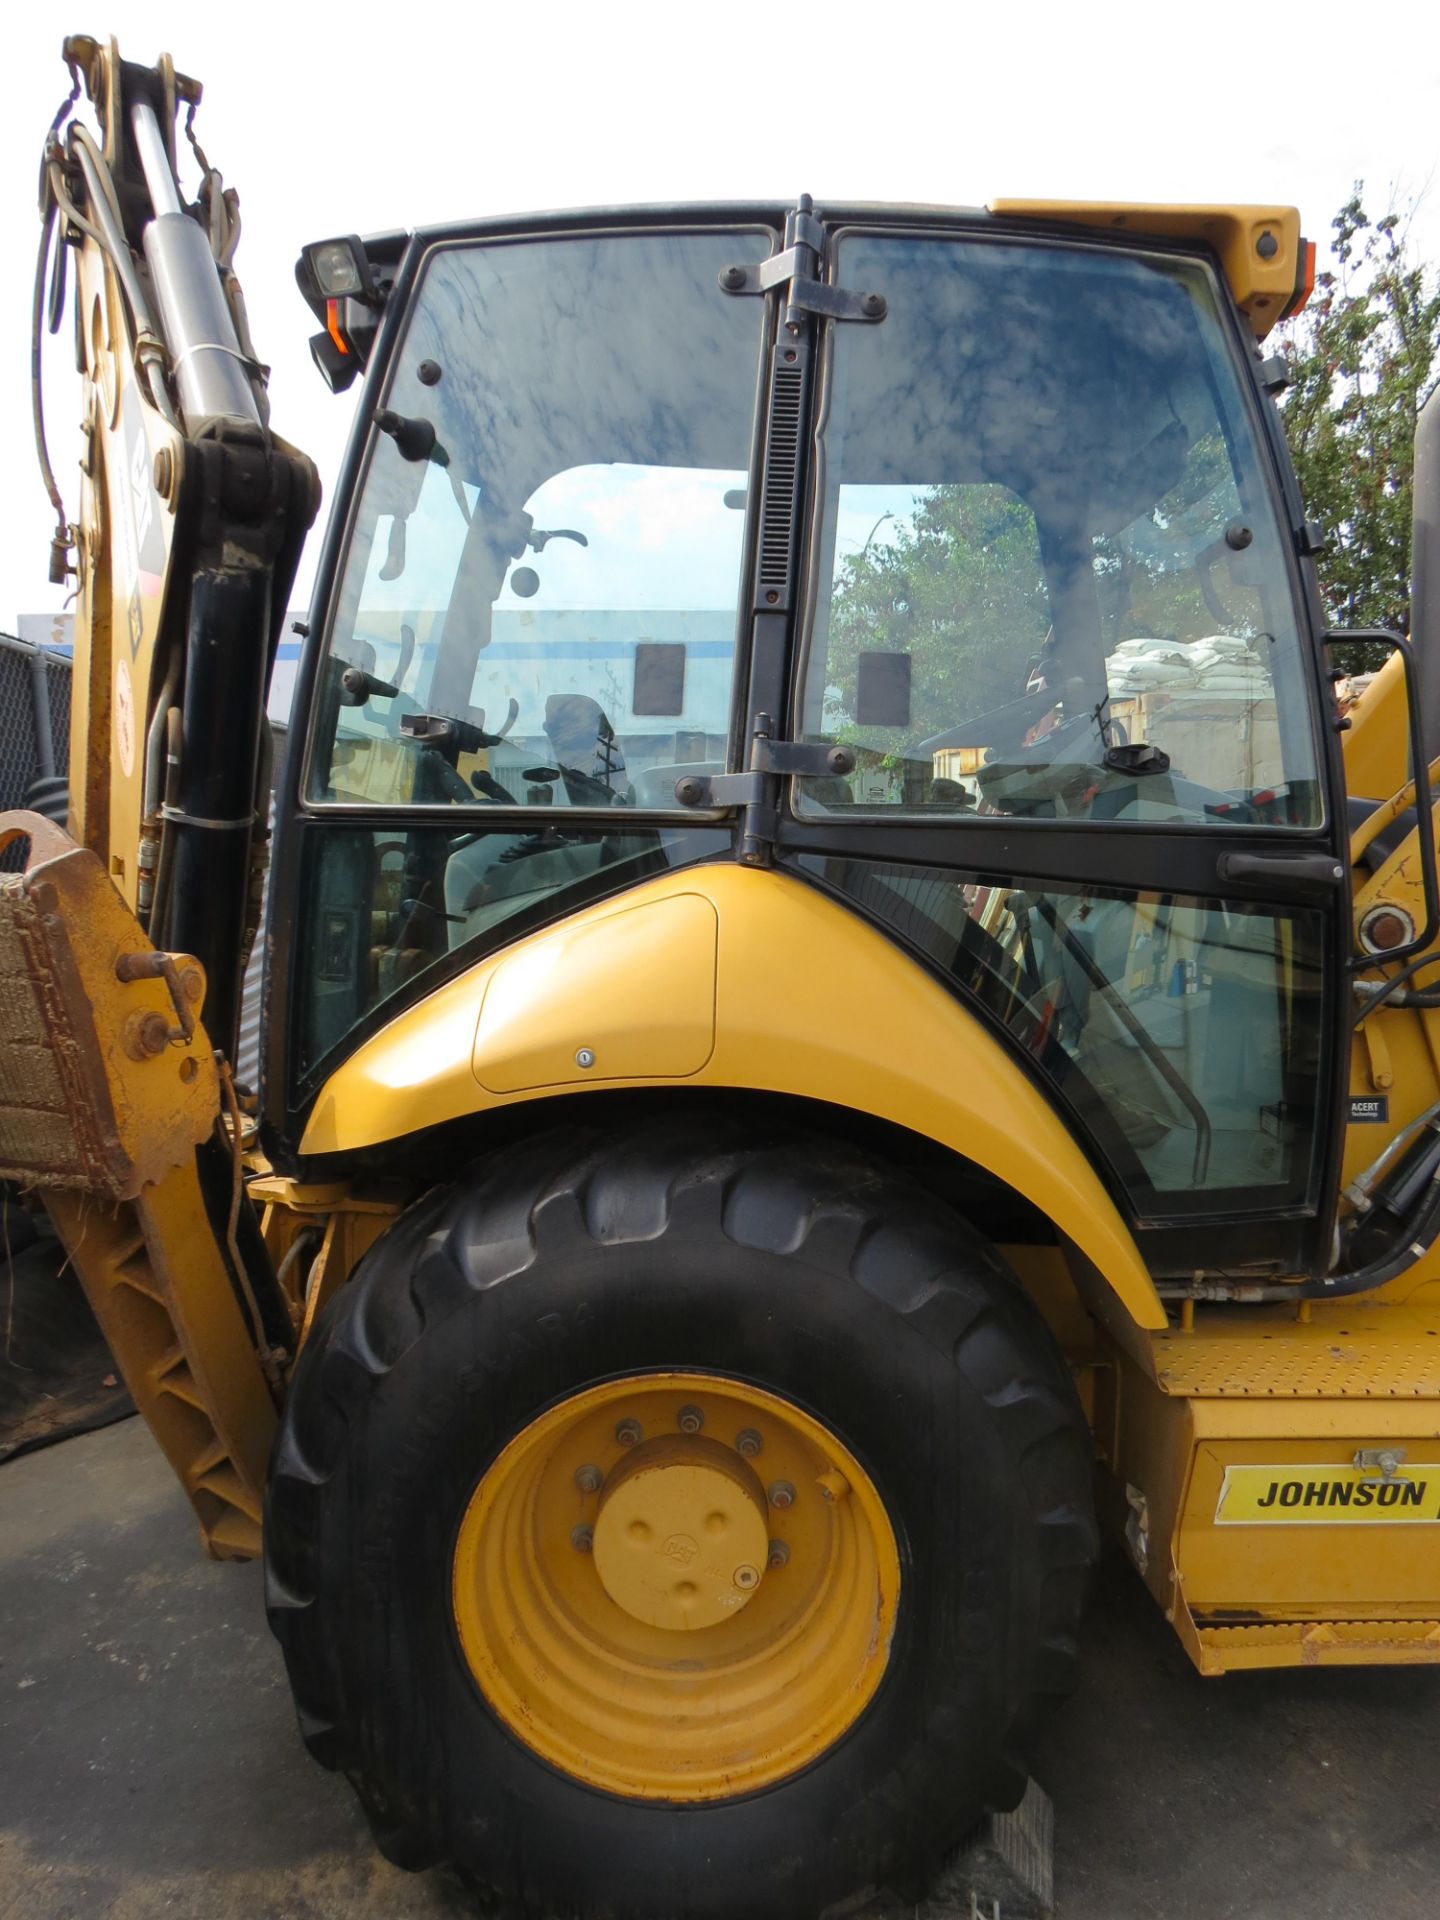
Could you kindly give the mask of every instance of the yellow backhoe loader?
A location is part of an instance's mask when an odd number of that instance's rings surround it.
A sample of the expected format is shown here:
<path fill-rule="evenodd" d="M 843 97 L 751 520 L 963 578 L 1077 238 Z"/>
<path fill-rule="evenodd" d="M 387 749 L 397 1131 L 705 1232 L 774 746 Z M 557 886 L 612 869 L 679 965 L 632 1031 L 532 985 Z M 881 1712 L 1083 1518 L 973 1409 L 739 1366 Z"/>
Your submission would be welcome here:
<path fill-rule="evenodd" d="M 1261 343 L 1306 297 L 1315 256 L 1287 207 L 994 202 L 988 209 L 762 204 L 603 209 L 316 242 L 297 264 L 320 375 L 361 397 L 320 560 L 283 753 L 274 750 L 265 693 L 293 650 L 285 604 L 319 494 L 311 465 L 274 433 L 232 263 L 238 205 L 198 147 L 178 171 L 200 86 L 82 37 L 64 46 L 75 85 L 45 144 L 35 335 L 71 324 L 85 395 L 78 518 L 55 485 L 54 575 L 78 591 L 68 830 L 24 812 L 0 820 L 25 865 L 0 877 L 0 1173 L 42 1200 L 213 1555 L 265 1555 L 268 1604 L 311 1751 L 349 1776 L 392 1860 L 452 1863 L 512 1913 L 662 1920 L 814 1915 L 881 1889 L 914 1898 L 979 1812 L 1019 1801 L 1038 1728 L 1076 1678 L 1076 1631 L 1101 1523 L 1113 1529 L 1199 1669 L 1440 1662 L 1440 989 L 1429 755 L 1440 743 L 1406 640 L 1343 715 L 1306 522 L 1274 402 L 1285 368 Z M 1440 445 L 1430 409 L 1418 481 L 1416 650 L 1439 646 Z M 261 927 L 265 1035 L 256 1085 L 234 1067 L 242 981 Z"/>

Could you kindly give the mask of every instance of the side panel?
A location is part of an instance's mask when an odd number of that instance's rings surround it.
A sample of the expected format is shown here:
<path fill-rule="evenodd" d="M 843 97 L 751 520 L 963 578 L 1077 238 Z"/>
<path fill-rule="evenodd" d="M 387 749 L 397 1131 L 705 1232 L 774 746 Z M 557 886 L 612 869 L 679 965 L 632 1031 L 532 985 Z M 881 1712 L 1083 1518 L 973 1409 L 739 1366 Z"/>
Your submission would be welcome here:
<path fill-rule="evenodd" d="M 996 1040 L 917 965 L 854 915 L 787 876 L 725 865 L 668 876 L 507 949 L 405 1012 L 345 1061 L 322 1089 L 300 1147 L 306 1156 L 369 1148 L 451 1119 L 551 1095 L 621 1085 L 744 1088 L 799 1096 L 859 1110 L 928 1136 L 987 1169 L 1048 1214 L 1101 1271 L 1138 1327 L 1164 1328 L 1165 1313 L 1121 1215 L 1053 1106 Z M 697 944 L 671 942 L 671 927 L 689 927 L 704 901 L 716 916 L 713 1052 L 697 1067 L 682 1051 L 663 1074 L 615 1066 L 591 1037 L 606 1004 L 611 945 L 629 999 L 663 1012 L 682 998 L 688 1030 L 697 993 Z M 503 1024 L 480 1019 L 493 976 L 523 964 L 546 976 L 547 992 L 530 1001 L 516 997 Z M 593 1053 L 593 1065 L 559 1066 L 561 1029 L 570 1062 Z M 502 1050 L 507 1094 L 489 1092 Z M 529 1022 L 533 1022 L 534 1074 L 524 1071 Z M 696 905 L 679 916 L 667 904 L 681 897 Z M 635 937 L 648 914 L 652 938 Z"/>
<path fill-rule="evenodd" d="M 1298 1318 L 1286 1307 L 1212 1309 L 1148 1342 L 1149 1352 L 1113 1353 L 1119 1414 L 1113 1435 L 1097 1422 L 1097 1438 L 1109 1469 L 1109 1520 L 1201 1673 L 1286 1665 L 1440 1663 L 1440 1350 L 1440 1319 L 1433 1307 L 1335 1301 Z"/>

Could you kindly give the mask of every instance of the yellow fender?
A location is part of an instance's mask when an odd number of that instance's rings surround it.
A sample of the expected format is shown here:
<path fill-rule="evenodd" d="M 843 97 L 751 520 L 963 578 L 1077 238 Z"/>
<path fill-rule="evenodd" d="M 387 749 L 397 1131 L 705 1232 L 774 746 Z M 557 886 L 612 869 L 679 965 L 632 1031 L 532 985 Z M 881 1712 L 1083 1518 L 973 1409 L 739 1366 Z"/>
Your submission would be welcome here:
<path fill-rule="evenodd" d="M 999 1041 L 916 963 L 857 915 L 792 877 L 725 864 L 668 875 L 507 947 L 400 1014 L 345 1061 L 322 1087 L 300 1145 L 307 1156 L 373 1147 L 439 1123 L 542 1098 L 622 1085 L 750 1089 L 803 1097 L 874 1115 L 942 1143 L 992 1173 L 1038 1207 L 1100 1270 L 1137 1326 L 1161 1330 L 1165 1312 L 1122 1217 L 1051 1101 L 1030 1081 Z"/>

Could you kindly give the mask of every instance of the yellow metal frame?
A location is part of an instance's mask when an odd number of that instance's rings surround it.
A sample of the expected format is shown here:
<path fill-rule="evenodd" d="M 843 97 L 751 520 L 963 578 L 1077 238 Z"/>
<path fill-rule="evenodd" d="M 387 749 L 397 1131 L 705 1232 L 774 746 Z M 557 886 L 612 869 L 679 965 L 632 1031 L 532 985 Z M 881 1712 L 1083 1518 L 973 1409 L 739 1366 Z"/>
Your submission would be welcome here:
<path fill-rule="evenodd" d="M 792 1095 L 864 1112 L 940 1142 L 994 1174 L 1046 1214 L 1101 1272 L 1136 1326 L 1161 1328 L 1166 1315 L 1123 1219 L 1053 1103 L 991 1034 L 917 964 L 853 912 L 789 876 L 725 864 L 669 875 L 518 942 L 408 1008 L 353 1053 L 323 1085 L 300 1144 L 303 1155 L 370 1148 L 437 1124 L 558 1095 L 621 1087 L 733 1088 Z"/>
<path fill-rule="evenodd" d="M 1409 751 L 1408 706 L 1403 656 L 1393 650 L 1368 685 L 1352 700 L 1345 712 L 1351 724 L 1341 736 L 1347 793 L 1381 802 L 1391 797 L 1407 764 Z"/>
<path fill-rule="evenodd" d="M 205 1549 L 216 1559 L 247 1559 L 259 1554 L 263 1491 L 278 1418 L 203 1200 L 193 1161 L 121 1203 L 65 1190 L 47 1191 L 46 1204 L 129 1391 L 195 1508 Z"/>
<path fill-rule="evenodd" d="M 524 1428 L 482 1476 L 460 1524 L 453 1563 L 453 1607 L 461 1649 L 485 1700 L 516 1737 L 556 1768 L 601 1789 L 639 1799 L 693 1804 L 767 1788 L 803 1769 L 836 1743 L 863 1713 L 885 1674 L 901 1591 L 900 1553 L 883 1501 L 856 1458 L 818 1421 L 788 1400 L 724 1375 L 662 1372 L 609 1381 L 564 1400 Z"/>
<path fill-rule="evenodd" d="M 303 1182 L 275 1174 L 258 1154 L 252 1157 L 252 1176 L 247 1183 L 248 1198 L 259 1211 L 262 1238 L 282 1284 L 298 1333 L 297 1348 L 307 1340 L 320 1312 L 372 1244 L 399 1214 L 402 1202 L 374 1184 L 359 1189 L 349 1181 Z"/>

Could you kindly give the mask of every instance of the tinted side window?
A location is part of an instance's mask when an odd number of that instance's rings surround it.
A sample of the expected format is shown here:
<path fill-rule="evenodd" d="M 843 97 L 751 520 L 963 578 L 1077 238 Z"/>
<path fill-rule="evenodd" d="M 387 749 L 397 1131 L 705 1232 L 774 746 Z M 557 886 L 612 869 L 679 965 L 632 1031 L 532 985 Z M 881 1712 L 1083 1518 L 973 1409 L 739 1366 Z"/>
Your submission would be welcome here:
<path fill-rule="evenodd" d="M 1109 1162 L 1140 1219 L 1165 1220 L 1225 1205 L 1236 1212 L 1306 1205 L 1311 1195 L 1324 1014 L 1322 915 L 1164 893 L 1042 882 L 1015 885 L 970 874 L 814 855 L 802 864 L 931 960 L 988 1009 L 1042 1070 Z"/>

